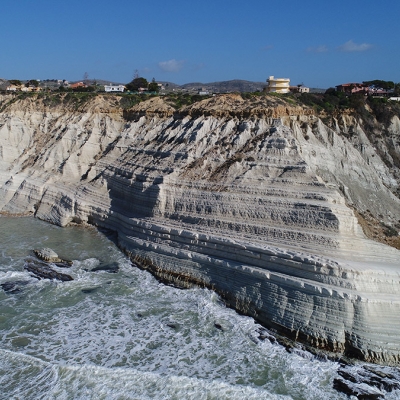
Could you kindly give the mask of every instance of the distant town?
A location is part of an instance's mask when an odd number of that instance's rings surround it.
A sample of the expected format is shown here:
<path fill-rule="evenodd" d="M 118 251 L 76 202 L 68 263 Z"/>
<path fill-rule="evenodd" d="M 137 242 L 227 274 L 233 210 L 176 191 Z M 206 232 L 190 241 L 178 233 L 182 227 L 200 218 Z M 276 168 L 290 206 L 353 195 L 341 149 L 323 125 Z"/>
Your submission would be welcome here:
<path fill-rule="evenodd" d="M 291 85 L 289 78 L 276 78 L 270 75 L 265 83 L 240 80 L 223 81 L 206 84 L 198 83 L 191 83 L 180 85 L 168 82 L 157 82 L 153 79 L 150 83 L 144 78 L 137 76 L 128 84 L 114 83 L 101 80 L 89 79 L 86 75 L 82 81 L 70 82 L 64 79 L 28 80 L 12 80 L 0 79 L 0 91 L 4 93 L 37 92 L 94 92 L 140 94 L 166 94 L 171 92 L 197 94 L 206 96 L 215 94 L 237 92 L 261 92 L 282 94 L 293 93 L 323 93 L 333 89 L 346 95 L 359 94 L 377 97 L 385 97 L 391 100 L 400 101 L 400 83 L 380 80 L 342 83 L 328 89 L 310 88 L 303 84 Z"/>

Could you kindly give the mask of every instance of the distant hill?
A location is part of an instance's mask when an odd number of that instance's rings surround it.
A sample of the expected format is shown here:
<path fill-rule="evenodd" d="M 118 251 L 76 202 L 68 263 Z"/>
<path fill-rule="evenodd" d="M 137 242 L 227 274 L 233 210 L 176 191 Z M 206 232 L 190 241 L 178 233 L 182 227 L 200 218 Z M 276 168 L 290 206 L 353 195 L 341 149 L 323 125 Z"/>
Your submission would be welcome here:
<path fill-rule="evenodd" d="M 9 84 L 9 81 L 6 79 L 4 79 L 0 78 L 0 90 L 5 90 Z"/>
<path fill-rule="evenodd" d="M 328 89 L 322 88 L 310 88 L 310 93 L 326 93 L 324 92 Z"/>
<path fill-rule="evenodd" d="M 230 80 L 228 81 L 215 82 L 207 83 L 199 83 L 201 82 L 188 83 L 180 86 L 180 88 L 188 90 L 195 90 L 204 89 L 211 92 L 216 93 L 241 92 L 249 92 L 262 91 L 265 86 L 266 86 L 266 82 L 257 82 L 242 80 Z"/>

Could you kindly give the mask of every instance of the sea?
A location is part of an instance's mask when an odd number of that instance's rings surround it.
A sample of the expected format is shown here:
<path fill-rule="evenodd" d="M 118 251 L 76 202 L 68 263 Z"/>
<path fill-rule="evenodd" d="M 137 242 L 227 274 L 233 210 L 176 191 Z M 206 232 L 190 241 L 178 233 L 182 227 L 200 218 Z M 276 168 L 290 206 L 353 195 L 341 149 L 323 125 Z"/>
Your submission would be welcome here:
<path fill-rule="evenodd" d="M 217 294 L 207 289 L 197 288 L 183 290 L 160 283 L 149 273 L 134 266 L 107 235 L 96 230 L 77 226 L 60 228 L 30 217 L 0 217 L 0 332 L 0 399 L 204 399 L 305 399 L 349 399 L 348 395 L 334 389 L 334 380 L 339 377 L 340 363 L 307 352 L 299 348 L 288 349 L 273 340 L 260 339 L 261 326 L 253 319 L 239 314 L 227 307 Z M 72 266 L 67 269 L 54 266 L 55 270 L 72 275 L 73 281 L 39 280 L 24 268 L 34 257 L 32 249 L 50 247 L 63 258 L 73 260 Z M 384 399 L 400 399 L 400 390 L 387 391 L 378 388 Z M 101 265 L 118 265 L 118 272 L 91 271 Z M 16 284 L 11 290 L 5 290 L 10 282 Z M 364 368 L 364 363 L 350 368 Z"/>

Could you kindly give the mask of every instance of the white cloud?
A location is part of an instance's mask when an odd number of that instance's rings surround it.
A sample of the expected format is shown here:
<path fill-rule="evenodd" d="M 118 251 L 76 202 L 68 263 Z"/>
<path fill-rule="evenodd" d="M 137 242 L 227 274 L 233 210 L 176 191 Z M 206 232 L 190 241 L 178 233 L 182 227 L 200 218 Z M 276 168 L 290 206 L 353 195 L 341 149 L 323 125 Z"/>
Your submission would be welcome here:
<path fill-rule="evenodd" d="M 328 51 L 328 47 L 325 45 L 319 45 L 321 46 L 313 47 L 308 47 L 307 50 L 308 52 L 321 53 L 326 52 Z"/>
<path fill-rule="evenodd" d="M 353 41 L 354 40 L 350 40 L 337 48 L 341 51 L 344 52 L 361 52 L 366 51 L 372 48 L 373 46 L 372 44 L 366 43 L 358 44 Z"/>
<path fill-rule="evenodd" d="M 159 62 L 158 65 L 161 70 L 168 72 L 179 72 L 183 67 L 185 63 L 184 59 L 179 61 L 174 59 L 171 59 L 171 60 Z"/>

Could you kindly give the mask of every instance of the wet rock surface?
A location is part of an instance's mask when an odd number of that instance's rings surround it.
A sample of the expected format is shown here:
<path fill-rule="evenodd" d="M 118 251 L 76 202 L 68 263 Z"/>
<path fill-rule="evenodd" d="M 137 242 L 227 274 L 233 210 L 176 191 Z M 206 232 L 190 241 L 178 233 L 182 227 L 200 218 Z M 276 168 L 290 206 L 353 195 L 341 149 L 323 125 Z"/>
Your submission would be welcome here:
<path fill-rule="evenodd" d="M 51 263 L 60 268 L 70 268 L 72 265 L 72 261 L 65 261 L 65 260 L 62 262 L 53 262 Z"/>
<path fill-rule="evenodd" d="M 90 288 L 84 288 L 80 291 L 85 294 L 89 294 L 94 293 L 100 289 L 100 287 L 94 287 Z"/>
<path fill-rule="evenodd" d="M 370 365 L 346 365 L 342 364 L 338 371 L 338 377 L 333 380 L 333 387 L 338 391 L 346 394 L 349 396 L 354 396 L 358 399 L 372 400 L 373 399 L 384 399 L 387 392 L 391 392 L 395 390 L 400 390 L 400 370 L 396 369 L 388 369 L 387 367 L 383 367 Z"/>
<path fill-rule="evenodd" d="M 258 335 L 259 333 L 258 339 L 262 341 L 266 339 L 270 341 L 272 343 L 276 343 L 277 341 L 277 340 L 267 329 L 263 328 L 259 328 L 257 331 Z"/>
<path fill-rule="evenodd" d="M 56 252 L 49 248 L 42 248 L 40 249 L 34 249 L 33 251 L 37 258 L 38 258 L 43 261 L 48 262 L 54 263 L 56 265 L 63 268 L 67 268 L 71 266 L 72 266 L 72 261 L 68 260 L 64 260 L 60 258 Z"/>
<path fill-rule="evenodd" d="M 24 267 L 26 270 L 33 274 L 33 276 L 39 279 L 46 279 L 64 281 L 70 281 L 74 279 L 71 276 L 63 273 L 58 272 L 52 268 L 47 264 L 43 262 L 38 262 L 33 260 L 31 261 L 27 261 Z"/>
<path fill-rule="evenodd" d="M 224 330 L 221 324 L 215 322 L 214 325 L 215 328 L 219 330 L 224 331 Z"/>
<path fill-rule="evenodd" d="M 10 294 L 14 294 L 19 293 L 22 291 L 22 287 L 27 285 L 28 283 L 29 285 L 29 281 L 13 281 L 9 282 L 5 282 L 0 285 L 4 291 L 5 292 Z"/>
<path fill-rule="evenodd" d="M 102 263 L 98 266 L 91 269 L 91 272 L 106 271 L 104 272 L 113 273 L 117 273 L 119 270 L 119 266 L 117 262 L 112 262 L 114 263 Z"/>

